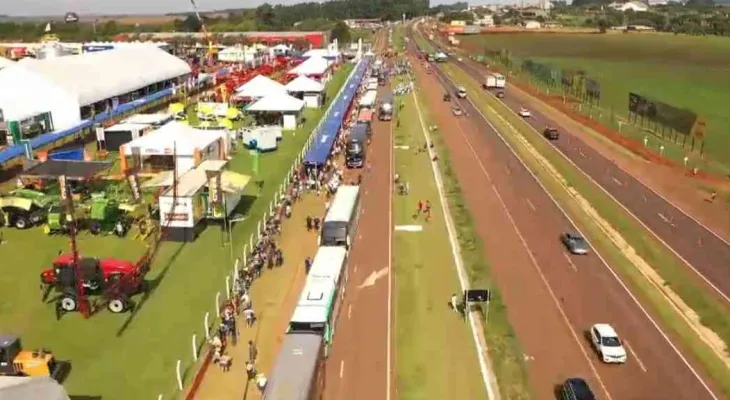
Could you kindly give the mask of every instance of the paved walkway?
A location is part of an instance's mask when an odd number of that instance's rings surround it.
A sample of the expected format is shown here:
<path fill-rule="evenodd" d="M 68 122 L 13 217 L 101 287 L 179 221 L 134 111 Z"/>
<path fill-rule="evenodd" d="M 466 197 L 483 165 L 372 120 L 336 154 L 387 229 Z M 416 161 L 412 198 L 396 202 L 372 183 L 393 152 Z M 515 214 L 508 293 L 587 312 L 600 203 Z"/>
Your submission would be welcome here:
<path fill-rule="evenodd" d="M 246 383 L 245 363 L 248 358 L 248 340 L 255 340 L 258 350 L 256 369 L 268 376 L 273 367 L 290 317 L 296 304 L 305 279 L 304 262 L 305 258 L 314 256 L 317 246 L 316 233 L 306 231 L 304 218 L 308 215 L 324 215 L 324 196 L 317 197 L 309 193 L 299 202 L 294 205 L 291 219 L 283 221 L 282 232 L 279 244 L 284 253 L 285 264 L 280 268 L 266 269 L 260 278 L 253 283 L 251 290 L 252 305 L 259 319 L 252 328 L 246 328 L 242 316 L 237 319 L 241 335 L 236 346 L 229 346 L 226 351 L 232 358 L 232 365 L 229 372 L 224 372 L 216 365 L 210 366 L 195 397 L 201 400 L 223 400 L 260 399 L 261 396 L 253 381 Z"/>

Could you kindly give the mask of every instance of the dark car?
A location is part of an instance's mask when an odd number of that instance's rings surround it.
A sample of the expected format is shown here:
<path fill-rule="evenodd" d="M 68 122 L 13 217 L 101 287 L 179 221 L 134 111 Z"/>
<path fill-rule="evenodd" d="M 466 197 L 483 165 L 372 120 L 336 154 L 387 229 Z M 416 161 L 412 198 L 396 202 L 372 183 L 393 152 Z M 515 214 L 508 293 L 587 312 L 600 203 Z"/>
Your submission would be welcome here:
<path fill-rule="evenodd" d="M 546 127 L 544 131 L 543 132 L 544 137 L 548 139 L 549 140 L 558 140 L 559 138 L 559 133 L 557 129 L 550 127 Z"/>
<path fill-rule="evenodd" d="M 572 233 L 565 233 L 561 236 L 561 240 L 571 254 L 578 255 L 584 255 L 588 254 L 589 250 L 589 246 L 587 241 L 580 235 Z"/>
<path fill-rule="evenodd" d="M 586 381 L 581 378 L 570 378 L 564 382 L 560 389 L 560 400 L 597 400 Z"/>

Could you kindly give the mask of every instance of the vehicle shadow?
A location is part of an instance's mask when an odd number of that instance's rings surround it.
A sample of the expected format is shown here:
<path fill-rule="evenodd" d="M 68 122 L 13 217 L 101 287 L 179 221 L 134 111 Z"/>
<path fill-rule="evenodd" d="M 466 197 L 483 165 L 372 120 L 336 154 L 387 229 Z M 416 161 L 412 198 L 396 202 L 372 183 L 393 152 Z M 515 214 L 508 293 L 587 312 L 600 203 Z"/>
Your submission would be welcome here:
<path fill-rule="evenodd" d="M 146 280 L 146 289 L 137 303 L 135 303 L 128 318 L 124 322 L 117 332 L 115 337 L 121 337 L 134 320 L 139 311 L 156 290 L 184 248 L 186 247 L 187 243 L 181 243 L 178 247 L 163 268 L 159 275 L 154 279 L 150 280 Z"/>

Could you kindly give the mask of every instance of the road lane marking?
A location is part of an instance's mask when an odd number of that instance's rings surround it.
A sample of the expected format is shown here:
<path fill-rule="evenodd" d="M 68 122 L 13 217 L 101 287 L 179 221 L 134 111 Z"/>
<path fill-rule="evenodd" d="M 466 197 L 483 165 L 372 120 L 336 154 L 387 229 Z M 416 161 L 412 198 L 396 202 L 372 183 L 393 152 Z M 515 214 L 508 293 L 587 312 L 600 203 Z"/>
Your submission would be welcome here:
<path fill-rule="evenodd" d="M 629 351 L 632 355 L 632 356 L 636 361 L 640 368 L 643 372 L 647 372 L 647 370 L 640 358 L 639 358 L 637 354 L 629 344 L 628 341 L 624 341 L 625 346 Z"/>
<path fill-rule="evenodd" d="M 388 262 L 387 266 L 388 284 L 387 311 L 386 330 L 387 330 L 386 357 L 386 400 L 390 400 L 392 390 L 391 386 L 392 382 L 391 376 L 392 372 L 392 328 L 391 323 L 393 319 L 392 303 L 393 303 L 393 278 L 391 262 L 393 258 L 393 253 L 392 249 L 393 241 L 393 203 L 394 181 L 392 178 L 394 175 L 394 152 L 391 150 L 389 154 L 387 175 L 389 184 L 388 197 Z M 389 147 L 392 148 L 394 144 L 394 123 L 389 123 Z"/>
<path fill-rule="evenodd" d="M 504 166 L 504 168 L 507 174 L 510 174 L 511 172 L 508 166 Z"/>
<path fill-rule="evenodd" d="M 612 177 L 612 179 L 617 185 L 622 186 L 623 186 L 623 183 L 621 181 L 614 177 Z"/>
<path fill-rule="evenodd" d="M 492 183 L 492 187 L 498 200 L 520 241 L 533 266 L 538 274 L 557 309 L 565 325 L 568 329 L 574 341 L 606 396 L 608 400 L 612 398 L 607 388 L 584 347 L 584 342 L 578 335 L 569 320 L 566 313 L 543 272 L 520 230 L 517 226 L 510 212 L 496 187 Z M 491 177 L 469 139 L 461 127 L 461 123 L 457 122 L 458 129 L 485 177 L 491 182 Z M 497 132 L 496 128 L 487 119 L 470 99 L 467 99 L 493 131 Z M 500 134 L 497 133 L 502 140 L 513 153 L 516 156 L 514 151 Z M 517 157 L 527 171 L 531 173 L 522 160 Z M 441 78 L 437 73 L 437 77 Z"/>
<path fill-rule="evenodd" d="M 351 303 L 349 306 L 348 304 L 348 308 L 347 317 L 349 321 L 351 318 L 352 306 Z"/>
<path fill-rule="evenodd" d="M 345 364 L 344 360 L 341 360 L 339 373 L 339 377 L 342 378 L 343 378 L 344 372 L 344 364 Z"/>
<path fill-rule="evenodd" d="M 528 199 L 526 199 L 526 201 L 530 208 L 534 211 L 536 211 L 536 208 L 534 204 Z"/>
<path fill-rule="evenodd" d="M 578 271 L 577 267 L 576 267 L 571 258 L 567 253 L 563 253 L 564 256 L 568 262 L 570 267 L 576 272 Z"/>
<path fill-rule="evenodd" d="M 672 220 L 668 218 L 668 217 L 661 213 L 657 213 L 657 214 L 662 220 L 668 224 L 673 227 L 675 227 L 675 225 L 672 221 Z"/>
<path fill-rule="evenodd" d="M 660 327 L 626 285 L 598 252 L 594 253 L 600 258 L 603 264 L 634 302 L 651 324 L 659 333 L 694 376 L 713 399 L 717 400 L 717 397 L 704 380 Z M 527 171 L 532 175 L 534 179 L 543 189 L 543 190 L 568 220 L 575 226 L 573 221 L 554 198 L 547 190 L 537 177 L 527 166 L 512 147 L 496 129 L 493 125 L 469 98 L 469 100 L 482 118 L 500 138 Z M 590 180 L 616 201 L 624 210 L 633 215 L 623 204 L 618 202 L 604 187 L 600 185 L 591 177 L 581 169 L 569 158 L 561 152 L 566 160 L 580 171 Z M 730 300 L 703 275 L 698 273 L 698 274 L 726 299 Z M 645 228 L 653 233 L 661 241 L 666 245 L 661 239 L 640 220 L 636 218 Z M 675 250 L 667 245 L 669 249 L 682 259 L 684 260 Z M 599 377 L 598 379 L 607 395 L 609 395 Z M 670 204 L 660 193 L 653 192 Z M 690 268 L 695 269 L 692 265 L 685 261 Z M 591 369 L 597 374 L 592 364 Z M 510 111 L 514 114 L 514 110 Z"/>

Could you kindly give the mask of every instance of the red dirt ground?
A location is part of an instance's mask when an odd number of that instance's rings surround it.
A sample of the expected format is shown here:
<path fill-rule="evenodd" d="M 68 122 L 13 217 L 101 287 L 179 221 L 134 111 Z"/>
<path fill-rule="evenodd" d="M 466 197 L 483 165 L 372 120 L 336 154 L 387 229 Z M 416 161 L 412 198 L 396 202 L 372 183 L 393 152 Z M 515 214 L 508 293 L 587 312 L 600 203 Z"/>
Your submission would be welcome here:
<path fill-rule="evenodd" d="M 376 281 L 375 286 L 359 288 L 370 274 L 390 266 L 389 241 L 391 229 L 389 218 L 390 198 L 389 190 L 392 173 L 390 160 L 391 148 L 391 132 L 389 123 L 375 120 L 373 124 L 373 137 L 367 160 L 371 167 L 369 172 L 365 172 L 361 188 L 361 212 L 357 236 L 349 253 L 348 266 L 350 274 L 346 289 L 345 304 L 337 325 L 337 334 L 326 366 L 328 379 L 323 399 L 328 400 L 358 400 L 385 399 L 387 379 L 391 378 L 387 370 L 388 282 L 391 276 Z"/>
<path fill-rule="evenodd" d="M 587 379 L 599 397 L 621 399 L 678 398 L 711 398 L 702 386 L 608 269 L 594 253 L 583 257 L 567 257 L 558 239 L 560 234 L 575 229 L 519 162 L 469 104 L 460 104 L 471 116 L 456 119 L 440 100 L 444 90 L 433 75 L 427 75 L 416 59 L 412 59 L 420 86 L 426 92 L 439 127 L 444 127 L 444 137 L 468 207 L 486 247 L 496 281 L 503 293 L 509 311 L 509 319 L 527 354 L 529 375 L 540 399 L 554 399 L 553 387 L 568 377 L 580 376 Z M 612 323 L 631 345 L 630 360 L 626 365 L 616 368 L 603 365 L 598 361 L 584 337 L 584 331 L 598 321 Z"/>

